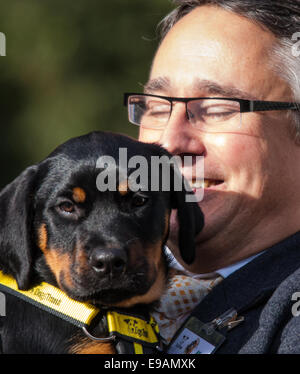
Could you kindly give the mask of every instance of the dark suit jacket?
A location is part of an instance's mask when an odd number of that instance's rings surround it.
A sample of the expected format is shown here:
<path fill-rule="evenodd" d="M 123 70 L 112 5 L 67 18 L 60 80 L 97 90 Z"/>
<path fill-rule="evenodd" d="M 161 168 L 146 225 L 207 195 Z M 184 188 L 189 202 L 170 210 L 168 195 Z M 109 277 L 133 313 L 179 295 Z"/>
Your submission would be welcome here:
<path fill-rule="evenodd" d="M 293 317 L 292 306 L 296 301 L 292 301 L 292 294 L 300 290 L 300 242 L 300 232 L 299 232 L 266 250 L 263 254 L 232 274 L 213 289 L 201 302 L 192 314 L 197 316 L 203 322 L 209 322 L 233 307 L 245 318 L 244 322 L 225 333 L 227 339 L 216 353 L 222 354 L 243 353 L 300 353 L 300 317 Z"/>

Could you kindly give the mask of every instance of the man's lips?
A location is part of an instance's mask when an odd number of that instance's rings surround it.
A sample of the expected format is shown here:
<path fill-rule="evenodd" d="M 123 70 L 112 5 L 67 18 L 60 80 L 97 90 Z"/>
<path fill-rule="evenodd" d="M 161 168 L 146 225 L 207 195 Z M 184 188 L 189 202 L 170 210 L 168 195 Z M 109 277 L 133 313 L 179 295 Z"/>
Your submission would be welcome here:
<path fill-rule="evenodd" d="M 215 167 L 211 164 L 210 171 L 206 168 L 204 173 L 204 160 L 203 156 L 192 154 L 185 153 L 180 155 L 183 161 L 179 168 L 182 174 L 189 183 L 192 189 L 216 189 L 221 188 L 221 185 L 224 184 L 224 180 L 222 179 L 221 174 L 215 171 Z M 188 160 L 185 159 L 188 155 Z M 206 174 L 206 177 L 203 175 Z"/>
<path fill-rule="evenodd" d="M 224 181 L 222 180 L 213 179 L 203 178 L 205 179 L 193 180 L 188 180 L 190 185 L 192 189 L 197 189 L 202 188 L 207 189 L 215 187 L 220 185 L 224 183 Z"/>

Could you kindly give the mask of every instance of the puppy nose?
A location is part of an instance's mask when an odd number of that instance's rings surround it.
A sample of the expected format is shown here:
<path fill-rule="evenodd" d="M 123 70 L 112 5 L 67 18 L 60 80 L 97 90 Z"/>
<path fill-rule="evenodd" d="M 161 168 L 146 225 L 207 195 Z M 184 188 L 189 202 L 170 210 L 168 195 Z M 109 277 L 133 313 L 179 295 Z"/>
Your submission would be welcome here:
<path fill-rule="evenodd" d="M 107 274 L 115 275 L 119 275 L 125 270 L 127 262 L 127 256 L 125 251 L 119 248 L 111 248 L 107 249 L 97 248 L 94 249 L 90 258 L 90 262 L 93 269 L 95 271 L 100 275 L 109 275 Z"/>

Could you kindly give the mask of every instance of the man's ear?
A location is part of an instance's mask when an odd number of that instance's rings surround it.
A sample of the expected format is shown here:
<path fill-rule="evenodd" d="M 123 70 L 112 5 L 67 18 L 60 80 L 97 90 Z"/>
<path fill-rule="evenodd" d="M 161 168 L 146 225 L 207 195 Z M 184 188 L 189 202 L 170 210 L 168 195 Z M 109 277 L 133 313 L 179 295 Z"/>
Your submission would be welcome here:
<path fill-rule="evenodd" d="M 194 193 L 186 188 L 187 182 L 175 166 L 173 169 L 173 178 L 174 183 L 171 194 L 171 203 L 172 209 L 177 209 L 177 216 L 179 225 L 178 240 L 179 250 L 182 258 L 186 264 L 191 264 L 195 258 L 195 239 L 197 235 L 202 229 L 204 226 L 204 216 L 200 208 L 195 199 L 191 199 Z M 176 186 L 181 186 L 180 191 L 176 191 Z"/>
<path fill-rule="evenodd" d="M 35 185 L 35 181 L 38 167 L 34 165 L 28 168 L 18 177 L 11 183 L 4 188 L 0 193 L 0 269 L 13 276 L 16 280 L 19 288 L 23 290 L 29 288 L 29 283 L 32 261 L 32 254 L 34 247 L 34 242 L 32 229 L 33 217 L 33 205 Z"/>

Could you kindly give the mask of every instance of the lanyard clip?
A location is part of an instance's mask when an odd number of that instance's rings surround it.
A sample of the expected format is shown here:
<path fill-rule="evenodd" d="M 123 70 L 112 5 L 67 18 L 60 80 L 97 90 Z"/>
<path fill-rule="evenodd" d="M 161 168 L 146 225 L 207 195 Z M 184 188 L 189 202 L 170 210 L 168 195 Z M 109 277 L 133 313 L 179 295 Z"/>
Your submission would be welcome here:
<path fill-rule="evenodd" d="M 239 324 L 244 321 L 244 317 L 240 316 L 238 319 L 238 314 L 236 310 L 233 308 L 231 308 L 221 315 L 208 324 L 216 329 L 220 330 L 226 327 L 227 327 L 228 331 L 235 327 Z"/>
<path fill-rule="evenodd" d="M 231 308 L 221 315 L 213 320 L 211 323 L 213 324 L 215 328 L 220 330 L 221 329 L 228 326 L 229 323 L 235 320 L 236 320 L 237 316 L 238 315 L 236 310 L 233 308 Z"/>

